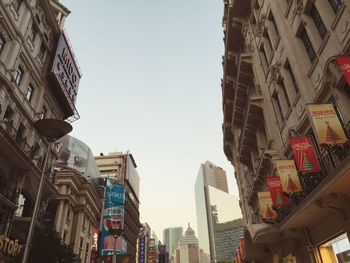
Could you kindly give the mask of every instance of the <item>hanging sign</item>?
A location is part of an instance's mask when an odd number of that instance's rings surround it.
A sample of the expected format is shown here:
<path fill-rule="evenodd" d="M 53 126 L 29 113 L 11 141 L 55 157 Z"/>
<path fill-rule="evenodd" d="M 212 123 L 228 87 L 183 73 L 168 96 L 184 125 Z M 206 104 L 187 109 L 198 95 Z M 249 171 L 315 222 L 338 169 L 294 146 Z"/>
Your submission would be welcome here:
<path fill-rule="evenodd" d="M 288 198 L 283 192 L 283 191 L 280 178 L 279 176 L 267 176 L 266 179 L 269 189 L 273 205 L 277 207 L 284 206 L 288 206 Z"/>
<path fill-rule="evenodd" d="M 311 137 L 309 136 L 306 136 L 302 137 L 294 137 L 289 138 L 289 140 L 297 167 L 298 171 L 302 173 L 305 173 L 320 172 L 320 165 L 318 161 L 317 156 L 314 150 L 312 143 Z"/>
<path fill-rule="evenodd" d="M 275 210 L 273 210 L 272 205 L 272 200 L 270 194 L 270 192 L 258 192 L 258 196 L 260 208 L 260 213 L 262 217 L 262 218 L 269 219 L 275 219 L 277 218 L 277 214 Z"/>
<path fill-rule="evenodd" d="M 307 107 L 308 113 L 314 130 L 317 136 L 320 145 L 327 144 L 325 145 L 334 144 L 343 144 L 347 142 L 347 138 L 332 104 L 308 104 Z"/>
<path fill-rule="evenodd" d="M 343 75 L 347 82 L 350 87 L 350 57 L 339 57 L 336 59 L 339 66 L 342 71 Z"/>
<path fill-rule="evenodd" d="M 301 192 L 302 190 L 297 172 L 295 165 L 294 160 L 275 160 L 277 171 L 281 181 L 283 191 L 288 193 L 293 192 Z"/>

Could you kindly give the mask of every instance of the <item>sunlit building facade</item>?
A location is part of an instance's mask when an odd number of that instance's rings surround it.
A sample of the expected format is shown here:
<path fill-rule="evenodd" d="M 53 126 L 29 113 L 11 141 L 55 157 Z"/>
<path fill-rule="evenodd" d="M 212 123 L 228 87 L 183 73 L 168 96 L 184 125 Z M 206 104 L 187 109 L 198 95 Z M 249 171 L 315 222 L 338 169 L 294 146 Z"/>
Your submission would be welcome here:
<path fill-rule="evenodd" d="M 34 128 L 35 121 L 45 118 L 51 118 L 63 120 L 79 118 L 75 105 L 79 83 L 81 75 L 68 39 L 63 30 L 64 22 L 70 11 L 57 1 L 53 0 L 23 1 L 0 1 L 0 156 L 0 234 L 12 240 L 16 240 L 22 246 L 24 244 L 33 210 L 39 182 L 43 167 L 45 154 L 50 151 L 47 168 L 45 184 L 39 214 L 38 222 L 42 222 L 49 199 L 57 197 L 59 193 L 54 186 L 54 177 L 53 162 L 57 153 L 55 147 L 48 149 L 48 143 Z M 72 74 L 61 75 L 62 79 L 59 79 L 60 70 L 65 70 L 67 65 L 63 63 L 57 63 L 57 59 L 61 56 L 64 46 L 65 50 L 66 62 L 70 64 Z M 1 250 L 0 260 L 8 261 L 14 256 Z M 63 84 L 62 80 L 67 81 L 67 86 Z"/>
<path fill-rule="evenodd" d="M 239 199 L 229 194 L 227 184 L 226 175 L 225 171 L 221 168 L 208 161 L 203 164 L 201 164 L 195 184 L 195 196 L 196 210 L 199 244 L 199 248 L 211 257 L 211 262 L 215 262 L 216 257 L 213 214 L 215 214 L 218 221 L 218 223 L 224 223 L 241 217 L 241 213 L 239 205 Z M 215 211 L 212 209 L 215 205 Z"/>
<path fill-rule="evenodd" d="M 189 225 L 187 229 L 184 234 L 179 241 L 179 250 L 180 262 L 183 263 L 199 263 L 199 248 L 198 243 L 199 243 L 198 239 L 195 235 L 195 231 Z"/>
<path fill-rule="evenodd" d="M 223 146 L 225 154 L 235 168 L 235 175 L 239 190 L 243 216 L 246 227 L 245 238 L 246 251 L 245 260 L 249 262 L 279 262 L 290 260 L 289 262 L 347 262 L 343 258 L 349 251 L 348 236 L 350 232 L 348 217 L 350 160 L 348 143 L 339 142 L 340 134 L 345 141 L 349 141 L 350 101 L 350 88 L 337 61 L 339 57 L 347 58 L 350 54 L 350 28 L 346 26 L 350 20 L 350 2 L 343 0 L 292 0 L 286 1 L 264 0 L 230 0 L 224 2 L 224 11 L 223 22 L 225 51 L 222 62 L 224 71 L 222 82 L 223 108 L 224 117 L 223 126 Z M 276 163 L 282 160 L 291 160 L 295 162 L 300 189 L 287 188 L 288 205 L 276 206 L 267 213 L 259 203 L 259 193 L 271 193 L 266 181 L 267 176 L 278 175 L 282 178 Z M 309 167 L 310 171 L 302 172 L 310 164 L 296 155 L 299 150 L 291 144 L 291 139 L 309 137 L 310 142 L 302 147 L 313 149 L 314 163 Z M 333 119 L 339 127 L 335 133 L 327 118 L 320 124 L 326 127 L 325 138 L 321 137 L 320 128 L 315 122 L 326 116 Z M 312 170 L 317 162 L 320 170 Z M 317 106 L 321 110 L 315 111 L 311 109 Z M 302 168 L 300 159 L 305 161 Z"/>

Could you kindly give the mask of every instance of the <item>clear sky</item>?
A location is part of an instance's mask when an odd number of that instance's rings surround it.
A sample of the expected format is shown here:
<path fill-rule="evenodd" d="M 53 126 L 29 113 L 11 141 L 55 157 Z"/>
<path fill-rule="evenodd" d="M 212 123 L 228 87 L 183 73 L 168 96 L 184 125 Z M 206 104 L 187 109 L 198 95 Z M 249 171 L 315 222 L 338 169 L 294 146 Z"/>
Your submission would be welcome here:
<path fill-rule="evenodd" d="M 77 107 L 81 118 L 73 124 L 74 130 L 71 134 L 89 145 L 95 155 L 116 151 L 131 151 L 136 161 L 141 181 L 140 208 L 141 222 L 148 222 L 160 239 L 164 228 L 168 227 L 183 226 L 185 230 L 189 221 L 196 231 L 196 219 L 194 193 L 194 184 L 200 164 L 208 160 L 226 170 L 231 193 L 238 195 L 234 182 L 233 169 L 223 153 L 221 88 L 220 83 L 222 75 L 221 57 L 224 51 L 222 26 L 223 0 L 105 0 L 101 1 L 85 0 L 60 0 L 71 12 L 66 21 L 66 29 L 68 33 L 83 74 L 78 92 Z"/>

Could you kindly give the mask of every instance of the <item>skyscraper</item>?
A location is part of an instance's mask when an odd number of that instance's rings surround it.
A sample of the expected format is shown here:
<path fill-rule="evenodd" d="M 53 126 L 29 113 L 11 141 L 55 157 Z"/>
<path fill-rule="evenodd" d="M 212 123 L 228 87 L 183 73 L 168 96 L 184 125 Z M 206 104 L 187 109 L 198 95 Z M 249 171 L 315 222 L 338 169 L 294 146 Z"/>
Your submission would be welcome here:
<path fill-rule="evenodd" d="M 181 227 L 175 227 L 171 228 L 167 228 L 163 230 L 163 244 L 167 246 L 167 249 L 169 253 L 169 257 L 171 258 L 176 251 L 176 250 L 178 247 L 178 243 L 183 234 L 183 228 Z"/>
<path fill-rule="evenodd" d="M 198 245 L 199 243 L 198 239 L 195 235 L 195 231 L 190 227 L 190 224 L 188 224 L 188 228 L 186 231 L 184 236 L 182 236 L 179 242 L 180 254 L 180 262 L 183 263 L 199 263 L 199 249 Z"/>
<path fill-rule="evenodd" d="M 201 164 L 195 185 L 195 196 L 196 206 L 197 222 L 199 242 L 199 246 L 203 251 L 211 256 L 211 262 L 216 262 L 215 241 L 214 230 L 213 213 L 216 213 L 215 218 L 217 218 L 217 223 L 224 223 L 236 219 L 241 218 L 241 213 L 238 199 L 228 193 L 226 174 L 224 170 L 208 161 L 203 164 Z M 215 211 L 211 208 L 215 206 L 216 207 Z"/>

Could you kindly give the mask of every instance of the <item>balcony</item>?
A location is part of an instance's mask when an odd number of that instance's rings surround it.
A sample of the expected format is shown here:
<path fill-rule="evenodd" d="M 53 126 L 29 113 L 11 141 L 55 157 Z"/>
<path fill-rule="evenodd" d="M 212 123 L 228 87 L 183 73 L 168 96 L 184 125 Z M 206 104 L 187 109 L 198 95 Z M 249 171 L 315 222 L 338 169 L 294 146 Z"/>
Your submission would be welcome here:
<path fill-rule="evenodd" d="M 290 203 L 288 207 L 274 207 L 278 214 L 278 218 L 267 223 L 274 224 L 278 224 L 280 230 L 283 230 L 300 227 L 302 225 L 311 227 L 322 221 L 330 219 L 336 213 L 344 214 L 350 200 L 347 196 L 350 185 L 349 174 L 350 176 L 350 144 L 332 145 L 327 147 L 319 156 L 319 160 L 321 168 L 321 173 L 305 174 L 299 176 L 303 191 L 300 193 L 289 193 Z M 343 126 L 348 136 L 350 135 L 350 122 Z"/>
<path fill-rule="evenodd" d="M 43 156 L 35 154 L 38 150 L 35 145 L 35 142 L 33 145 L 29 145 L 27 138 L 22 136 L 18 128 L 14 127 L 13 120 L 2 120 L 0 123 L 0 144 L 3 148 L 2 150 L 12 157 L 13 160 L 19 160 L 15 162 L 20 166 L 26 163 L 30 165 L 34 165 L 38 169 L 37 172 L 42 170 L 43 166 Z M 45 148 L 43 152 L 47 152 Z M 39 143 L 36 144 L 39 145 Z"/>
<path fill-rule="evenodd" d="M 247 91 L 247 102 L 244 110 L 242 111 L 244 112 L 241 124 L 241 132 L 239 142 L 238 149 L 239 158 L 240 162 L 248 166 L 251 166 L 251 152 L 253 151 L 256 144 L 256 130 L 259 126 L 263 124 L 263 114 L 261 104 L 263 101 L 263 97 L 259 89 L 254 89 L 249 88 L 245 91 Z"/>

